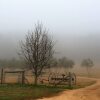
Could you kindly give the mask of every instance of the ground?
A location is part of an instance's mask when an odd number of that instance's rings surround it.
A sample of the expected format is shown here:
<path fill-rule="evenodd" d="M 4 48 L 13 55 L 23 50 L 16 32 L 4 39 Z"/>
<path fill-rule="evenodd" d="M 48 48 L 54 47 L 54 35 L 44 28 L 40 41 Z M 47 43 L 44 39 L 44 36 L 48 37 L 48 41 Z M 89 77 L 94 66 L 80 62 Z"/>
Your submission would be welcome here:
<path fill-rule="evenodd" d="M 45 86 L 45 85 L 39 85 L 39 86 L 35 86 L 35 85 L 27 85 L 27 84 L 21 85 L 21 84 L 11 84 L 11 83 L 10 84 L 3 84 L 3 85 L 0 85 L 0 100 L 35 100 L 36 98 L 52 97 L 52 99 L 50 98 L 50 100 L 54 100 L 55 98 L 59 98 L 59 99 L 56 99 L 56 100 L 63 100 L 63 99 L 60 99 L 61 98 L 65 97 L 65 95 L 63 95 L 63 93 L 67 95 L 66 93 L 69 93 L 70 91 L 69 90 L 68 87 L 66 85 L 65 86 L 60 86 L 61 87 Z M 80 77 L 77 79 L 77 85 L 73 87 L 73 90 L 70 90 L 73 91 L 74 89 L 77 89 L 77 88 L 83 88 L 91 85 L 94 84 L 96 82 L 94 79 L 87 79 L 87 78 L 82 78 L 82 77 Z M 15 80 L 14 78 L 9 78 L 9 79 L 13 79 L 8 81 L 14 82 Z M 62 91 L 65 91 L 65 92 L 62 93 L 62 94 L 61 93 Z M 49 100 L 47 98 L 43 100 Z M 6 78 L 8 80 L 8 78 Z M 59 98 L 59 96 L 61 97 Z M 56 97 L 55 96 L 56 95 Z M 58 95 L 58 97 L 57 96 Z M 83 82 L 82 81 L 83 81 Z M 71 88 L 72 89 L 72 88 Z M 66 90 L 66 91 L 65 90 Z M 67 92 L 68 91 L 68 92 Z M 61 94 L 61 95 L 60 94 Z M 69 94 L 68 95 L 69 95 Z"/>
<path fill-rule="evenodd" d="M 77 78 L 77 86 L 75 86 L 73 90 L 70 90 L 66 89 L 66 92 L 65 89 L 63 89 L 59 91 L 59 89 L 55 88 L 51 88 L 45 87 L 47 88 L 41 87 L 43 88 L 39 87 L 36 87 L 36 89 L 33 85 L 32 87 L 30 86 L 20 87 L 15 85 L 14 88 L 12 85 L 8 86 L 0 86 L 0 100 L 34 100 L 36 98 L 41 98 L 42 96 L 42 99 L 37 99 L 40 100 L 100 100 L 100 80 L 98 79 L 92 78 L 81 77 Z M 18 74 L 17 77 L 13 75 L 8 75 L 7 73 L 5 80 L 5 82 L 10 83 L 14 83 L 18 82 Z M 29 83 L 33 83 L 33 77 L 31 77 L 27 75 L 26 79 L 27 78 L 29 82 Z M 77 89 L 80 88 L 82 89 Z M 65 92 L 61 92 L 62 91 L 63 91 Z M 90 86 L 91 85 L 93 86 Z"/>
<path fill-rule="evenodd" d="M 96 83 L 90 86 L 84 88 L 73 90 L 68 90 L 61 93 L 57 96 L 49 98 L 37 99 L 40 100 L 100 100 L 100 79 L 95 79 L 93 78 L 91 79 L 97 81 L 96 82 Z M 90 80 L 90 78 L 84 78 L 89 80 Z"/>

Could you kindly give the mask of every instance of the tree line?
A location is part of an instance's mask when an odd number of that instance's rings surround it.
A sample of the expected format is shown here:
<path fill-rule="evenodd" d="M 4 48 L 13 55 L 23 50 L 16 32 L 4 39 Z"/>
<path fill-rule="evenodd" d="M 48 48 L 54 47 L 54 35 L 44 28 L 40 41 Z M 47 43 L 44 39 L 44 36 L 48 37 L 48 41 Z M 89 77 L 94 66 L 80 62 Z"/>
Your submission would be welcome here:
<path fill-rule="evenodd" d="M 42 24 L 38 23 L 34 26 L 34 27 L 33 31 L 27 33 L 25 37 L 25 40 L 21 41 L 20 44 L 20 49 L 19 53 L 18 53 L 21 59 L 21 62 L 15 59 L 13 59 L 10 61 L 5 61 L 5 62 L 1 60 L 0 61 L 0 66 L 5 66 L 7 63 L 7 66 L 12 67 L 10 66 L 18 67 L 18 63 L 20 67 L 23 62 L 25 65 L 25 67 L 30 68 L 31 68 L 32 71 L 34 75 L 35 80 L 35 84 L 37 85 L 37 81 L 39 76 L 42 74 L 43 70 L 48 68 L 51 67 L 55 67 L 60 66 L 66 68 L 66 70 L 72 69 L 74 67 L 75 63 L 74 61 L 65 57 L 60 58 L 58 59 L 54 57 L 55 52 L 54 48 L 55 44 L 54 46 L 54 41 L 52 37 L 53 36 L 50 36 L 48 31 Z M 81 64 L 81 66 L 85 67 L 87 70 L 88 76 L 89 74 L 89 69 L 94 65 L 92 60 L 90 59 L 84 59 Z"/>

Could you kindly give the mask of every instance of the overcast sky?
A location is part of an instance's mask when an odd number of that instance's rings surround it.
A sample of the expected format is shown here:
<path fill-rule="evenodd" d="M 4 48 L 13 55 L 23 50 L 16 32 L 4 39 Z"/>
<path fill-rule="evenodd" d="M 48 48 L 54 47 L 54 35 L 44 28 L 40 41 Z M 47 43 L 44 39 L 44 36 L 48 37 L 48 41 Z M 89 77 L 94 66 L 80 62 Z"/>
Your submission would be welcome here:
<path fill-rule="evenodd" d="M 39 21 L 43 23 L 45 27 L 47 27 L 54 37 L 54 39 L 58 41 L 57 42 L 56 47 L 57 47 L 57 51 L 60 52 L 58 55 L 65 55 L 71 58 L 76 59 L 74 58 L 81 59 L 91 57 L 91 58 L 99 60 L 100 56 L 100 45 L 99 47 L 100 39 L 100 0 L 0 0 L 0 58 L 6 58 L 15 56 L 17 47 L 16 45 L 21 38 L 22 40 L 25 34 L 26 34 L 28 30 L 32 30 L 32 29 L 37 21 Z"/>

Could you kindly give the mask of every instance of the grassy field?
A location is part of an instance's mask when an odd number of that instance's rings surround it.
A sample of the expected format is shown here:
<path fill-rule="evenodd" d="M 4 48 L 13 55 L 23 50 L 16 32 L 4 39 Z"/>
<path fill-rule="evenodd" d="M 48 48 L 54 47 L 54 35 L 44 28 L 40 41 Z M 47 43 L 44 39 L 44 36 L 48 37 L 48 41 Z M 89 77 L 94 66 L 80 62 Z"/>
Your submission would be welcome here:
<path fill-rule="evenodd" d="M 39 86 L 32 85 L 28 85 L 12 84 L 8 84 L 0 85 L 0 100 L 35 100 L 37 98 L 47 97 L 56 95 L 62 91 L 69 89 L 75 89 L 80 88 L 91 85 L 95 83 L 95 81 L 89 80 L 78 78 L 77 85 L 72 88 L 70 88 L 66 86 L 62 86 L 58 87 L 50 86 L 39 85 Z"/>
<path fill-rule="evenodd" d="M 33 85 L 27 85 L 15 84 L 18 83 L 18 75 L 14 74 L 15 75 L 11 74 L 7 74 L 5 78 L 5 83 L 11 83 L 9 84 L 0 85 L 0 100 L 34 100 L 38 98 L 47 97 L 58 95 L 60 92 L 70 89 L 76 89 L 85 87 L 91 85 L 95 83 L 96 82 L 90 79 L 83 78 L 81 77 L 82 78 L 77 78 L 77 85 L 72 87 L 71 88 L 66 85 L 61 86 L 57 87 L 52 86 L 40 85 L 37 86 Z M 26 77 L 28 80 L 30 84 L 34 83 L 33 76 L 30 77 L 30 75 L 30 71 L 28 75 L 29 75 L 28 77 L 27 75 Z"/>
<path fill-rule="evenodd" d="M 47 96 L 51 96 L 63 90 L 64 89 L 59 88 L 55 87 L 57 88 L 45 86 L 41 86 L 27 85 L 12 84 L 7 84 L 9 85 L 5 84 L 7 85 L 1 85 L 0 88 L 0 100 L 36 100 L 34 99 L 39 98 Z"/>

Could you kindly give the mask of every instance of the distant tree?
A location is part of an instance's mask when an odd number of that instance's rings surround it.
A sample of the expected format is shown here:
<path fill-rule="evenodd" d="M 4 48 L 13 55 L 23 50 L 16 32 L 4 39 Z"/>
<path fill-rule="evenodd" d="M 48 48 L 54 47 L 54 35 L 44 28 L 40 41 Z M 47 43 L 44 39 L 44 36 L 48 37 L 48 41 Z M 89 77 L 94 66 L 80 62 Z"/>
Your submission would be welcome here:
<path fill-rule="evenodd" d="M 21 44 L 21 52 L 19 54 L 23 57 L 25 61 L 28 65 L 29 68 L 30 66 L 32 70 L 34 75 L 35 81 L 36 86 L 37 84 L 38 77 L 42 74 L 42 73 L 44 69 L 48 68 L 48 67 L 50 64 L 50 60 L 52 59 L 54 52 L 53 48 L 54 46 L 52 38 L 48 35 L 48 31 L 44 28 L 43 29 L 43 25 L 38 23 L 35 26 L 35 27 L 33 32 L 29 32 L 26 36 L 25 41 L 22 41 Z"/>
<path fill-rule="evenodd" d="M 67 59 L 66 57 L 62 57 L 64 58 L 59 59 L 59 65 L 67 69 L 68 72 L 70 68 L 71 70 L 73 68 L 75 64 L 73 60 Z"/>
<path fill-rule="evenodd" d="M 56 58 L 52 58 L 50 64 L 51 67 L 57 67 L 58 65 L 58 59 Z"/>
<path fill-rule="evenodd" d="M 8 64 L 7 60 L 3 59 L 0 59 L 0 67 L 3 68 L 7 67 L 7 62 Z"/>
<path fill-rule="evenodd" d="M 86 68 L 88 76 L 90 76 L 90 70 L 94 65 L 93 61 L 89 58 L 90 59 L 84 59 L 81 64 L 81 66 Z"/>
<path fill-rule="evenodd" d="M 3 68 L 15 68 L 13 69 L 18 68 L 24 68 L 24 61 L 15 59 L 15 58 L 11 59 L 3 59 L 1 60 L 0 58 L 0 67 Z"/>

